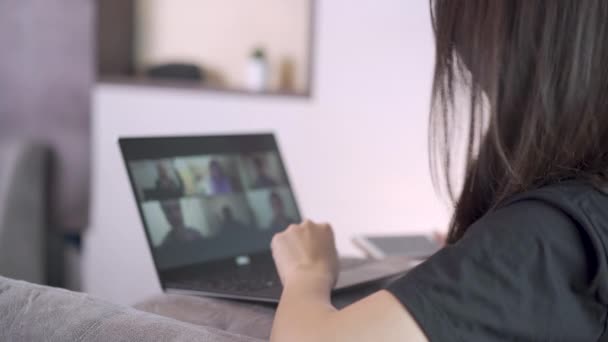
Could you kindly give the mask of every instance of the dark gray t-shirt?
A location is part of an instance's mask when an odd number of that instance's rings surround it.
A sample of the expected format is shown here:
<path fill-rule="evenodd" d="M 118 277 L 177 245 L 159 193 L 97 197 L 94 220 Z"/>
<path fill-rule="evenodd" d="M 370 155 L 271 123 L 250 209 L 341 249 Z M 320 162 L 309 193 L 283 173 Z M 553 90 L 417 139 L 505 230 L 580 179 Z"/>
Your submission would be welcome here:
<path fill-rule="evenodd" d="M 519 195 L 477 221 L 459 242 L 444 249 L 388 287 L 389 291 L 404 304 L 431 341 L 608 341 L 606 330 L 608 297 L 607 243 L 608 239 L 608 195 L 581 182 L 566 182 Z"/>

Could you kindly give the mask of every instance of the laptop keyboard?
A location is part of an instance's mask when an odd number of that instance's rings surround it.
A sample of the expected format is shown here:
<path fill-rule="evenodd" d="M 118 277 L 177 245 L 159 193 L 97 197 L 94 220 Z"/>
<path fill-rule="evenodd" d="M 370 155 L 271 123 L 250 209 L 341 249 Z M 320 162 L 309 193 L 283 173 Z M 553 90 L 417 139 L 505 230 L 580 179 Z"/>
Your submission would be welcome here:
<path fill-rule="evenodd" d="M 198 276 L 192 276 L 198 273 L 194 270 L 183 273 L 179 280 L 168 282 L 165 285 L 170 288 L 208 292 L 248 294 L 259 294 L 259 292 L 280 294 L 282 287 L 279 277 L 274 266 L 271 262 L 263 262 L 241 267 L 237 269 L 231 268 L 224 272 L 222 271 L 213 272 L 213 274 L 206 273 L 202 273 Z M 356 270 L 367 262 L 364 260 L 353 259 L 348 262 L 342 262 L 340 266 L 341 270 L 341 274 L 340 278 L 347 278 L 351 270 Z"/>
<path fill-rule="evenodd" d="M 256 268 L 252 267 L 244 267 L 235 272 L 217 273 L 212 276 L 202 276 L 199 278 L 192 278 L 183 280 L 178 283 L 170 284 L 166 284 L 170 287 L 206 291 L 232 292 L 245 293 L 254 293 L 264 289 L 281 287 L 281 283 L 277 273 L 273 267 Z"/>

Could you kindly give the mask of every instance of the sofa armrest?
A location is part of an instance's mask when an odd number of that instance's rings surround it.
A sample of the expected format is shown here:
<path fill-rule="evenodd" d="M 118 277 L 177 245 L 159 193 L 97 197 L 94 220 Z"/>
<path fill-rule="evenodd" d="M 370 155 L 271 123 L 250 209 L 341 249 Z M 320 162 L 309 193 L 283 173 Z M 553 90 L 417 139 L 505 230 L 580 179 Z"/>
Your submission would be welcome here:
<path fill-rule="evenodd" d="M 44 283 L 46 279 L 46 264 L 47 202 L 47 179 L 49 171 L 50 151 L 44 145 L 23 141 L 2 141 L 0 145 L 0 275 L 37 283 Z"/>
<path fill-rule="evenodd" d="M 0 277 L 0 341 L 120 341 L 170 341 L 179 342 L 183 341 L 220 342 L 259 342 L 263 340 L 230 333 L 211 327 L 199 326 L 109 303 L 85 294 L 30 284 Z"/>

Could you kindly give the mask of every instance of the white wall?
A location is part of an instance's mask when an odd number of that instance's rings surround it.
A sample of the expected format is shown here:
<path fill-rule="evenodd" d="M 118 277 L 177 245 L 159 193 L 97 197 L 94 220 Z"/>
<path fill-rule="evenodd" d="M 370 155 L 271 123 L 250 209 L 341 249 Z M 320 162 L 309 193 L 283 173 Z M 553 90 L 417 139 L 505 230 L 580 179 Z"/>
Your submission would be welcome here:
<path fill-rule="evenodd" d="M 310 0 L 138 0 L 137 5 L 138 18 L 136 28 L 137 41 L 136 56 L 138 66 L 179 61 L 193 61 L 204 67 L 220 74 L 228 87 L 241 89 L 246 87 L 246 68 L 249 57 L 255 48 L 260 47 L 264 48 L 270 65 L 270 90 L 279 90 L 281 66 L 287 59 L 293 63 L 294 91 L 305 94 L 308 88 L 310 18 Z"/>
<path fill-rule="evenodd" d="M 331 221 L 336 231 L 339 251 L 346 254 L 357 253 L 349 239 L 357 233 L 398 233 L 424 231 L 445 226 L 449 214 L 434 194 L 428 170 L 427 155 L 427 117 L 434 55 L 428 5 L 427 1 L 381 0 L 319 0 L 318 10 L 314 98 L 307 100 L 268 97 L 264 98 L 188 91 L 101 85 L 95 88 L 94 119 L 94 189 L 92 226 L 87 236 L 85 252 L 85 290 L 121 303 L 130 304 L 160 291 L 116 141 L 119 136 L 271 131 L 277 133 L 298 198 L 305 215 L 314 219 Z"/>

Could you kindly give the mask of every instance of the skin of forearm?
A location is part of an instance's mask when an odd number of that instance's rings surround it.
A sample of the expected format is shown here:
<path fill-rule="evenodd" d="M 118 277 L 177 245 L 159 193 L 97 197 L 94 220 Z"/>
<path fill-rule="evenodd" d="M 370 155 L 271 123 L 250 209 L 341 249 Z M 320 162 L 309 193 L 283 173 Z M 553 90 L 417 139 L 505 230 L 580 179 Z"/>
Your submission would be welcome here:
<path fill-rule="evenodd" d="M 394 297 L 386 291 L 380 291 L 355 303 L 340 311 L 336 310 L 331 304 L 329 287 L 319 287 L 319 282 L 308 285 L 305 282 L 286 287 L 276 314 L 271 337 L 271 342 L 296 341 L 333 341 L 413 341 L 428 342 L 427 338 L 412 317 Z"/>
<path fill-rule="evenodd" d="M 303 275 L 285 286 L 278 309 L 275 316 L 271 338 L 271 342 L 294 341 L 322 341 L 327 339 L 331 335 L 330 331 L 332 316 L 338 312 L 331 303 L 330 298 L 331 287 L 316 279 Z"/>

